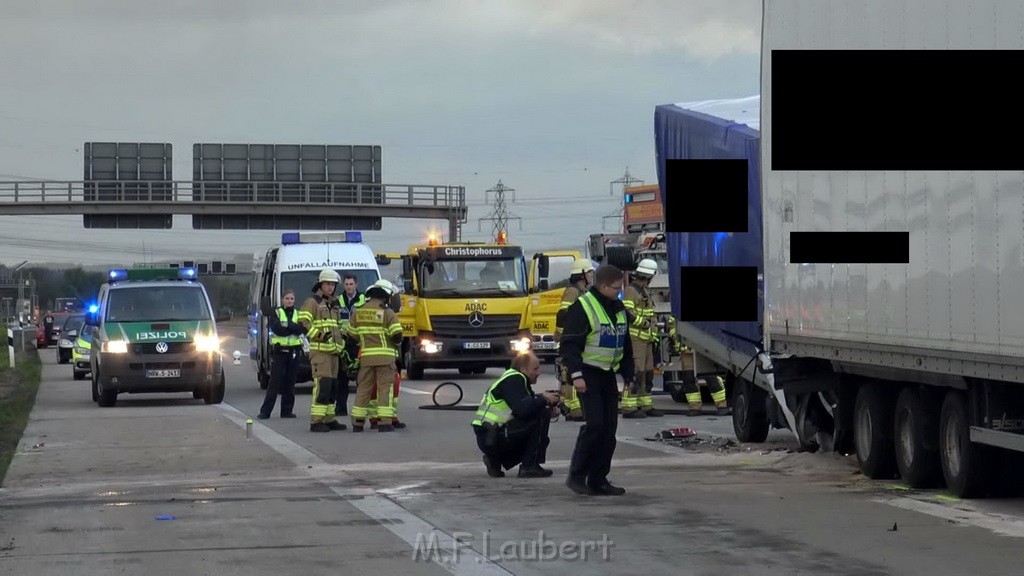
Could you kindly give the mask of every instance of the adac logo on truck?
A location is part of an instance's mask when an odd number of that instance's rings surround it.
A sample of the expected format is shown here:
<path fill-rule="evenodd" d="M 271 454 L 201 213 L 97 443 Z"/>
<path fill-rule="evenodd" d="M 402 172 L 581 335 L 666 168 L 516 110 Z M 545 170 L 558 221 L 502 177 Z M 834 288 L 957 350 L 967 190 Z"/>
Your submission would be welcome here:
<path fill-rule="evenodd" d="M 305 269 L 317 269 L 330 268 L 337 269 L 366 268 L 370 268 L 370 263 L 366 262 L 346 261 L 323 261 L 319 262 L 307 262 L 290 264 L 285 268 L 289 271 Z"/>

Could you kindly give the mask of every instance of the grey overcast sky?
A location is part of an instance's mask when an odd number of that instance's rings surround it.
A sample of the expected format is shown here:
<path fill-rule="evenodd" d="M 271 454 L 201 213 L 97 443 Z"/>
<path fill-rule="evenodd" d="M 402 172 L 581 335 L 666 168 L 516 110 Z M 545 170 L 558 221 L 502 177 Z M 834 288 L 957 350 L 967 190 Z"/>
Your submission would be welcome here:
<path fill-rule="evenodd" d="M 84 141 L 169 142 L 173 145 L 175 180 L 190 180 L 193 142 L 382 145 L 384 182 L 465 185 L 471 208 L 463 239 L 480 241 L 490 236 L 490 223 L 476 220 L 490 215 L 484 192 L 500 180 L 517 191 L 509 208 L 523 223 L 510 225 L 510 240 L 531 250 L 582 246 L 587 234 L 602 231 L 603 216 L 616 212 L 619 199 L 610 195 L 610 183 L 629 169 L 633 176 L 656 184 L 653 126 L 654 107 L 660 104 L 758 94 L 761 0 L 374 0 L 162 0 L 0 0 L 0 180 L 24 179 L 81 180 Z M 152 259 L 194 259 L 264 249 L 280 238 L 280 232 L 194 231 L 188 217 L 177 216 L 172 230 L 85 230 L 79 216 L 17 217 L 0 216 L 0 262 L 58 261 L 88 264 L 142 260 L 143 254 Z M 365 240 L 378 250 L 404 250 L 433 227 L 447 229 L 443 221 L 385 219 L 382 232 L 364 232 Z"/>

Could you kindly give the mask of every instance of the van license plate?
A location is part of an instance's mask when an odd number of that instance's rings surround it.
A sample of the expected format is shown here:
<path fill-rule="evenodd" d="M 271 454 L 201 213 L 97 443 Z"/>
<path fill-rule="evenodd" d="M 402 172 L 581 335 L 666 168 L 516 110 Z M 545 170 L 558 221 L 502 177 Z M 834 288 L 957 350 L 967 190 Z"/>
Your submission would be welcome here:
<path fill-rule="evenodd" d="M 167 369 L 163 370 L 147 370 L 146 375 L 147 378 L 176 378 L 180 377 L 180 370 L 176 369 Z"/>
<path fill-rule="evenodd" d="M 490 342 L 464 342 L 464 348 L 469 349 L 488 349 L 491 347 Z"/>

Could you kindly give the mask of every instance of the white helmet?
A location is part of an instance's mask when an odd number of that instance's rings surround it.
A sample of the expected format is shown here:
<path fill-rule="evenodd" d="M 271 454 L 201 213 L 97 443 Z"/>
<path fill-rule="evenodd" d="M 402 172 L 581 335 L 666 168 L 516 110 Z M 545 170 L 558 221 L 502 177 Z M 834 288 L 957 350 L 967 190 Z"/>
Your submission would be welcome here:
<path fill-rule="evenodd" d="M 383 291 L 385 294 L 386 298 L 391 298 L 395 294 L 396 290 L 395 286 L 389 281 L 385 279 L 379 279 L 367 289 L 367 293 L 368 292 L 373 289 L 377 289 Z"/>
<path fill-rule="evenodd" d="M 637 266 L 636 271 L 637 276 L 641 278 L 652 278 L 658 271 L 657 263 L 654 260 L 647 258 L 640 260 Z"/>
<path fill-rule="evenodd" d="M 584 261 L 580 261 L 571 269 L 571 274 L 584 274 L 588 272 L 594 271 L 594 267 L 588 262 Z"/>
<path fill-rule="evenodd" d="M 339 274 L 335 270 L 328 268 L 324 268 L 320 273 L 318 278 L 318 282 L 327 282 L 340 283 L 341 279 Z"/>

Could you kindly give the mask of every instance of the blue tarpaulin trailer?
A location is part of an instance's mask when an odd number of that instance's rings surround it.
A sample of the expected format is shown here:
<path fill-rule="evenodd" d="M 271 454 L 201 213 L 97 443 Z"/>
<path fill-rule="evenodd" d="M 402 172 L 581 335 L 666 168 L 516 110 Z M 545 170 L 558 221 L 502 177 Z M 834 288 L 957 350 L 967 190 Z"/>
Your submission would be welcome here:
<path fill-rule="evenodd" d="M 757 266 L 760 279 L 763 272 L 763 256 L 760 181 L 760 95 L 745 98 L 660 105 L 655 108 L 655 134 L 658 178 L 663 202 L 667 199 L 665 168 L 667 159 L 745 159 L 749 161 L 748 180 L 748 233 L 666 233 L 670 270 L 677 270 L 682 266 Z M 711 361 L 739 372 L 757 352 L 753 343 L 761 340 L 760 325 L 763 307 L 759 301 L 757 322 L 706 322 L 684 323 L 680 328 L 680 334 L 691 348 L 705 353 Z M 680 318 L 680 288 L 677 274 L 670 274 L 672 313 L 676 318 Z M 683 191 L 675 190 L 675 194 L 706 194 L 704 190 Z M 686 205 L 674 200 L 673 206 Z M 763 298 L 763 290 L 759 290 L 759 300 Z M 744 375 L 752 378 L 752 371 Z"/>

